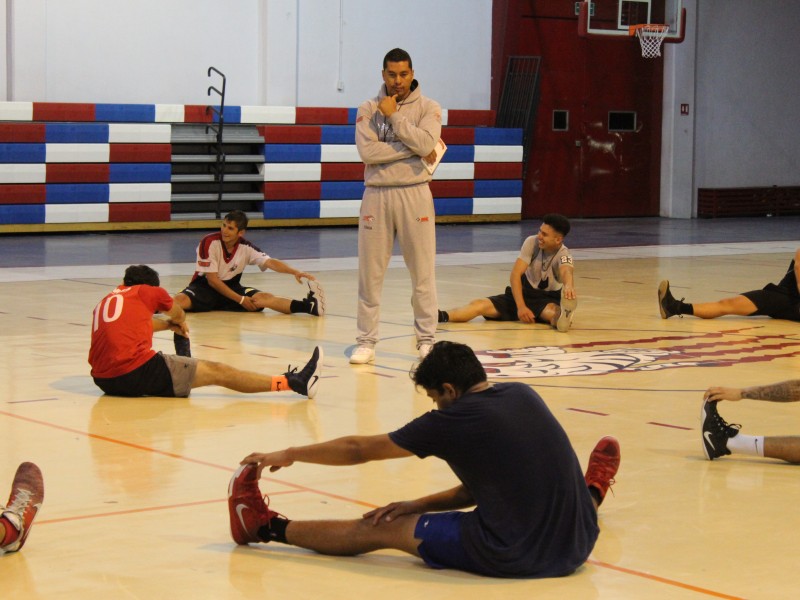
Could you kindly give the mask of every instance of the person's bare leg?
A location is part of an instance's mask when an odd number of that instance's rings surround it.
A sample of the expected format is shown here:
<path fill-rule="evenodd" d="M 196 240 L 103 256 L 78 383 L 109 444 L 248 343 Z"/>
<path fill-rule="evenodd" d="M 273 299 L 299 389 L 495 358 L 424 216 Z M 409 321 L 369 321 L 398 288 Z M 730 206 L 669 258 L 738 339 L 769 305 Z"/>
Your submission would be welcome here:
<path fill-rule="evenodd" d="M 554 328 L 561 313 L 561 309 L 559 305 L 554 303 L 548 303 L 542 311 L 538 319 L 548 322 Z"/>
<path fill-rule="evenodd" d="M 418 547 L 421 540 L 414 538 L 414 531 L 420 515 L 403 515 L 389 522 L 381 521 L 378 525 L 374 525 L 371 519 L 362 519 L 342 521 L 327 520 L 323 521 L 290 521 L 286 529 L 286 538 L 289 544 L 315 551 L 322 554 L 350 556 L 387 548 L 397 549 L 419 557 Z"/>
<path fill-rule="evenodd" d="M 764 438 L 764 457 L 780 459 L 795 464 L 800 463 L 800 436 L 770 436 Z"/>
<path fill-rule="evenodd" d="M 249 393 L 267 392 L 271 391 L 273 376 L 238 369 L 222 363 L 200 360 L 197 365 L 197 369 L 192 388 L 214 385 L 220 386 L 240 392 Z"/>
<path fill-rule="evenodd" d="M 184 311 L 191 310 L 192 304 L 191 300 L 186 294 L 182 293 L 178 293 L 173 297 L 173 301 L 181 307 Z"/>
<path fill-rule="evenodd" d="M 752 301 L 745 296 L 737 295 L 737 296 L 710 303 L 693 303 L 693 315 L 700 318 L 709 319 L 727 315 L 749 316 L 756 312 L 757 308 Z"/>
<path fill-rule="evenodd" d="M 271 310 L 285 314 L 290 314 L 290 309 L 292 300 L 290 299 L 273 295 L 266 292 L 259 292 L 251 297 L 258 308 L 267 308 Z"/>
<path fill-rule="evenodd" d="M 500 314 L 488 298 L 474 299 L 467 305 L 446 311 L 449 317 L 449 322 L 467 322 L 479 316 L 494 318 L 498 318 Z"/>

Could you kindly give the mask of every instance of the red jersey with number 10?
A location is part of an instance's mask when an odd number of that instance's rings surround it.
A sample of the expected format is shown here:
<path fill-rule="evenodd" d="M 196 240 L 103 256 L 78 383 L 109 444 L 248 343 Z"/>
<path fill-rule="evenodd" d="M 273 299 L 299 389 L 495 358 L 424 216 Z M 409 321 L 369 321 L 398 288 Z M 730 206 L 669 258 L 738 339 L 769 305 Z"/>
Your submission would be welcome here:
<path fill-rule="evenodd" d="M 88 360 L 92 368 L 91 375 L 97 378 L 109 378 L 124 375 L 138 368 L 155 355 L 152 345 L 153 328 L 152 317 L 157 312 L 170 311 L 174 302 L 165 289 L 148 285 L 136 285 L 129 287 L 120 286 L 98 303 L 93 312 L 92 336 Z"/>

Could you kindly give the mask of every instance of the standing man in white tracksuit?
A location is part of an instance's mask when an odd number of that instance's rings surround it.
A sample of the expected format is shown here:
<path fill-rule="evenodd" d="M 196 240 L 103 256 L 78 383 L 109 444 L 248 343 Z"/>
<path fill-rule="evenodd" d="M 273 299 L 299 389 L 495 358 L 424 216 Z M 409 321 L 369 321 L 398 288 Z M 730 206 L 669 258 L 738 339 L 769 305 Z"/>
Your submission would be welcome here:
<path fill-rule="evenodd" d="M 381 294 L 385 274 L 396 236 L 412 281 L 412 305 L 414 314 L 416 342 L 420 357 L 426 356 L 435 341 L 438 305 L 435 280 L 435 216 L 433 200 L 428 183 L 432 178 L 422 161 L 433 164 L 436 154 L 434 149 L 441 136 L 441 106 L 436 102 L 423 96 L 414 75 L 411 58 L 406 51 L 395 47 L 384 56 L 382 75 L 384 83 L 376 97 L 365 102 L 359 107 L 356 122 L 356 144 L 360 157 L 365 164 L 365 191 L 361 202 L 358 238 L 359 262 L 359 293 L 357 317 L 357 346 L 350 358 L 350 364 L 364 364 L 374 361 L 374 348 L 378 340 Z"/>

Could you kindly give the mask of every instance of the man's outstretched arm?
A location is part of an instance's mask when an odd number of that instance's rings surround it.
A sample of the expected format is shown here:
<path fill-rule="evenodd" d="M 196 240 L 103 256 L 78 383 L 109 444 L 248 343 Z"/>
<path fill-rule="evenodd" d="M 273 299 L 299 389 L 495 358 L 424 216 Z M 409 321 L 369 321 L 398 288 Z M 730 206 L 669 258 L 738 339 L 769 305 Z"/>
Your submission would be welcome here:
<path fill-rule="evenodd" d="M 775 402 L 793 402 L 800 401 L 800 379 L 796 380 L 788 380 L 783 382 L 762 386 L 756 386 L 745 388 L 712 387 L 707 390 L 704 395 L 704 399 L 712 401 L 719 401 L 723 400 L 736 401 L 743 399 L 748 399 L 761 400 Z"/>

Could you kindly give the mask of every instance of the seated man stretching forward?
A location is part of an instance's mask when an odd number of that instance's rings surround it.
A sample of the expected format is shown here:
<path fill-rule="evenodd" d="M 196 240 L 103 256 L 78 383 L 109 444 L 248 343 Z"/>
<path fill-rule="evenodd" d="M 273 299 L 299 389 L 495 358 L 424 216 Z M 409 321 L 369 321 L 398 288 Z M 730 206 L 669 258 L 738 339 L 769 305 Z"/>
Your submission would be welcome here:
<path fill-rule="evenodd" d="M 30 532 L 35 517 L 43 501 L 44 495 L 44 487 L 42 475 L 38 466 L 30 462 L 24 462 L 18 466 L 12 485 L 12 489 L 7 506 L 0 506 L 0 552 L 17 552 L 23 547 Z"/>
<path fill-rule="evenodd" d="M 504 294 L 473 300 L 465 306 L 446 311 L 438 310 L 438 322 L 467 322 L 481 315 L 488 320 L 535 322 L 547 323 L 564 333 L 569 330 L 577 303 L 573 277 L 573 259 L 563 240 L 569 232 L 570 224 L 566 217 L 556 214 L 547 214 L 544 218 L 537 235 L 528 237 L 524 242 L 510 274 L 510 284 Z"/>
<path fill-rule="evenodd" d="M 705 456 L 710 460 L 734 453 L 780 459 L 790 463 L 800 464 L 800 436 L 753 436 L 740 433 L 741 426 L 727 423 L 717 412 L 718 401 L 737 401 L 745 398 L 750 399 L 777 402 L 800 402 L 800 378 L 770 385 L 745 388 L 710 387 L 705 393 L 701 414 L 703 445 Z"/>
<path fill-rule="evenodd" d="M 663 320 L 675 315 L 691 315 L 706 319 L 710 319 L 728 315 L 751 316 L 767 316 L 777 319 L 800 321 L 800 249 L 798 249 L 783 279 L 777 284 L 770 283 L 760 290 L 745 292 L 739 295 L 714 302 L 704 303 L 685 303 L 683 298 L 679 301 L 672 296 L 668 280 L 661 281 L 658 290 L 659 311 Z"/>
<path fill-rule="evenodd" d="M 239 210 L 235 210 L 225 215 L 219 232 L 204 236 L 197 248 L 196 272 L 190 284 L 175 296 L 175 301 L 184 311 L 201 312 L 216 310 L 239 311 L 261 311 L 267 308 L 286 314 L 293 313 L 306 313 L 316 316 L 323 316 L 325 311 L 325 299 L 323 289 L 313 275 L 298 270 L 277 259 L 270 257 L 243 237 L 249 221 L 245 213 Z M 299 284 L 306 278 L 310 290 L 303 300 L 293 300 L 241 285 L 241 275 L 247 265 L 258 265 L 262 271 L 269 269 L 294 276 Z"/>
<path fill-rule="evenodd" d="M 102 299 L 94 309 L 91 342 L 88 360 L 91 366 L 91 374 L 97 386 L 109 395 L 134 397 L 145 396 L 187 397 L 193 388 L 216 385 L 244 393 L 254 393 L 292 390 L 309 398 L 315 397 L 323 359 L 321 349 L 317 347 L 305 367 L 299 372 L 294 368 L 279 376 L 243 371 L 224 364 L 188 357 L 162 354 L 151 349 L 153 331 L 170 330 L 184 337 L 188 336 L 185 313 L 160 285 L 158 273 L 144 264 L 126 268 L 123 284 Z M 166 319 L 154 318 L 156 312 L 164 313 Z"/>
<path fill-rule="evenodd" d="M 489 384 L 482 366 L 469 346 L 445 341 L 436 343 L 412 375 L 415 384 L 422 387 L 438 407 L 389 434 L 344 437 L 326 442 L 267 453 L 254 453 L 244 458 L 229 484 L 229 510 L 232 537 L 237 544 L 276 541 L 332 555 L 354 555 L 386 548 L 398 549 L 421 558 L 431 567 L 456 569 L 495 577 L 552 577 L 570 574 L 587 560 L 599 533 L 596 511 L 618 471 L 620 459 L 619 443 L 609 436 L 600 440 L 592 453 L 585 477 L 566 434 L 539 395 L 526 385 L 519 383 Z M 415 456 L 435 456 L 447 462 L 461 482 L 454 488 L 412 500 L 392 503 L 365 513 L 361 519 L 336 521 L 290 521 L 267 507 L 257 484 L 263 468 L 273 472 L 298 462 L 332 465 L 353 465 L 378 460 Z M 457 510 L 475 506 L 473 511 Z"/>

